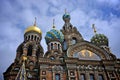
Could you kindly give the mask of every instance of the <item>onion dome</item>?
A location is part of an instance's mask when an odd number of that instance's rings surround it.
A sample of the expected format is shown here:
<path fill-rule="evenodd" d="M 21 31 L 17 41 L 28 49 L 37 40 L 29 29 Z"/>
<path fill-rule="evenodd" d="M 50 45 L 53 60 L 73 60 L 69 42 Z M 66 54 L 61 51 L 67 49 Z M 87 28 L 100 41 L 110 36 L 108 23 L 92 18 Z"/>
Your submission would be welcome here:
<path fill-rule="evenodd" d="M 25 33 L 33 31 L 38 33 L 41 34 L 42 34 L 41 30 L 36 26 L 29 26 L 25 31 Z"/>
<path fill-rule="evenodd" d="M 52 30 L 48 31 L 45 37 L 46 42 L 47 44 L 52 41 L 58 41 L 62 43 L 64 40 L 64 36 L 61 31 L 57 30 L 54 28 Z"/>
<path fill-rule="evenodd" d="M 62 17 L 65 22 L 68 21 L 70 21 L 70 17 L 71 18 L 69 13 L 66 12 L 66 10 L 65 10 L 65 14 L 62 16 L 64 17 Z"/>
<path fill-rule="evenodd" d="M 36 19 L 33 26 L 29 26 L 25 31 L 25 33 L 33 31 L 39 33 L 41 36 L 42 32 L 40 29 L 40 27 L 39 29 L 36 25 Z"/>
<path fill-rule="evenodd" d="M 95 34 L 91 39 L 91 43 L 95 44 L 99 46 L 108 46 L 108 38 L 103 34 Z"/>

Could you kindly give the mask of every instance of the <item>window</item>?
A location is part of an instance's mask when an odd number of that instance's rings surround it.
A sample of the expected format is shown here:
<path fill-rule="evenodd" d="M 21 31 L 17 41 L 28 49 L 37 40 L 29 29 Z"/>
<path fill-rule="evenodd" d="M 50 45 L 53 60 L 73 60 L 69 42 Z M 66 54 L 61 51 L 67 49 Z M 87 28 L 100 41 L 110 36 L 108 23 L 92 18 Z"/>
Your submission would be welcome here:
<path fill-rule="evenodd" d="M 54 44 L 54 49 L 57 49 L 57 43 Z"/>
<path fill-rule="evenodd" d="M 33 34 L 31 37 L 31 40 L 33 40 Z"/>
<path fill-rule="evenodd" d="M 71 71 L 70 74 L 72 76 L 74 76 L 75 75 L 73 71 Z"/>
<path fill-rule="evenodd" d="M 36 35 L 34 40 L 36 41 Z"/>
<path fill-rule="evenodd" d="M 58 44 L 58 51 L 60 48 L 60 44 Z"/>
<path fill-rule="evenodd" d="M 28 37 L 28 40 L 30 40 L 30 34 Z"/>
<path fill-rule="evenodd" d="M 28 50 L 27 56 L 31 56 L 32 54 L 32 50 L 33 46 L 31 45 L 29 45 Z"/>
<path fill-rule="evenodd" d="M 81 80 L 85 80 L 85 74 L 81 74 Z"/>
<path fill-rule="evenodd" d="M 67 48 L 67 43 L 64 39 L 63 48 L 65 51 Z"/>
<path fill-rule="evenodd" d="M 94 80 L 94 75 L 92 74 L 90 74 L 90 80 Z"/>
<path fill-rule="evenodd" d="M 74 80 L 76 79 L 72 77 L 70 80 Z"/>
<path fill-rule="evenodd" d="M 98 76 L 99 80 L 104 80 L 104 79 L 102 74 L 98 74 L 100 75 Z"/>
<path fill-rule="evenodd" d="M 72 40 L 72 44 L 76 44 L 77 41 L 76 38 L 73 37 Z"/>
<path fill-rule="evenodd" d="M 51 55 L 50 60 L 53 60 L 56 59 L 52 56 Z"/>
<path fill-rule="evenodd" d="M 27 36 L 26 35 L 25 40 L 27 40 Z"/>
<path fill-rule="evenodd" d="M 60 74 L 55 74 L 55 80 L 60 80 Z"/>
<path fill-rule="evenodd" d="M 46 75 L 46 71 L 42 71 L 42 75 Z"/>
<path fill-rule="evenodd" d="M 51 43 L 51 51 L 53 48 L 53 43 Z"/>
<path fill-rule="evenodd" d="M 42 78 L 42 80 L 46 80 L 46 78 Z"/>

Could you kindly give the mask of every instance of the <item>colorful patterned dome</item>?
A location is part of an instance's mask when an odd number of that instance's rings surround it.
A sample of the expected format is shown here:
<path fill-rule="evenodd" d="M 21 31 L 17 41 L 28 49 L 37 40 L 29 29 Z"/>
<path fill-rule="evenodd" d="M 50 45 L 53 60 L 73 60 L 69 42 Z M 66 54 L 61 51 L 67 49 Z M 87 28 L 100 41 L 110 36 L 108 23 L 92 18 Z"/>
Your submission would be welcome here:
<path fill-rule="evenodd" d="M 46 42 L 47 44 L 52 41 L 57 40 L 61 42 L 61 44 L 64 40 L 64 35 L 62 34 L 63 33 L 53 28 L 52 30 L 48 31 L 45 37 Z"/>
<path fill-rule="evenodd" d="M 95 34 L 91 39 L 91 41 L 92 43 L 97 45 L 100 46 L 104 45 L 108 46 L 108 38 L 103 34 Z"/>

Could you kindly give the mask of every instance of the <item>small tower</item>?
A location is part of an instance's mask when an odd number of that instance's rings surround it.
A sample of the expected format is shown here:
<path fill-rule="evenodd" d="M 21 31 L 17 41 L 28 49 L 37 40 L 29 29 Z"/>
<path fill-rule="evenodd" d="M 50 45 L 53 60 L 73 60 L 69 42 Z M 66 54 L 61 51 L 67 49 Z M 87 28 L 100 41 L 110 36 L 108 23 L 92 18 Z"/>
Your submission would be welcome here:
<path fill-rule="evenodd" d="M 63 29 L 61 31 L 64 35 L 64 50 L 68 50 L 66 49 L 73 45 L 75 45 L 75 44 L 80 42 L 83 41 L 82 35 L 80 34 L 76 27 L 75 27 L 70 23 L 70 19 L 71 19 L 70 15 L 65 9 L 65 13 L 62 18 L 64 22 Z"/>
<path fill-rule="evenodd" d="M 64 35 L 63 35 L 61 31 L 60 33 L 60 31 L 55 29 L 54 20 L 53 21 L 53 26 L 51 30 L 47 32 L 46 36 L 45 37 L 46 42 L 48 46 L 48 50 L 45 55 L 45 57 L 47 57 L 53 59 L 60 59 L 58 58 L 62 56 L 63 49 L 62 51 L 63 46 L 61 45 L 63 45 Z"/>

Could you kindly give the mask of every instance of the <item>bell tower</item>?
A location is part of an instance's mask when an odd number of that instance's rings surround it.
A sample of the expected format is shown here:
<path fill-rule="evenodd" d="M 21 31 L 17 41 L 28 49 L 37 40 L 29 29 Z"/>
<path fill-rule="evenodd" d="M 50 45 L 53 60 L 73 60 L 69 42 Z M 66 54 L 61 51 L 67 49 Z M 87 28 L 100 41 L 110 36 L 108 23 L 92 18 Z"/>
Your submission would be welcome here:
<path fill-rule="evenodd" d="M 24 41 L 18 46 L 17 50 L 16 57 L 13 64 L 9 67 L 13 67 L 12 68 L 8 68 L 6 72 L 4 74 L 5 80 L 15 80 L 16 75 L 18 75 L 18 73 L 20 70 L 22 66 L 23 62 L 23 57 L 25 57 L 28 59 L 24 62 L 27 78 L 27 79 L 32 80 L 38 80 L 39 76 L 38 78 L 39 72 L 39 66 L 38 61 L 40 57 L 43 57 L 44 51 L 43 53 L 43 49 L 40 43 L 42 38 L 42 34 L 41 30 L 37 27 L 36 22 L 36 17 L 35 20 L 34 25 L 30 26 L 25 30 L 24 37 Z"/>

